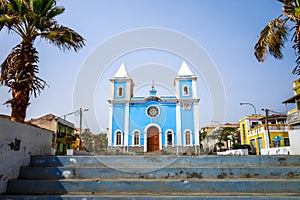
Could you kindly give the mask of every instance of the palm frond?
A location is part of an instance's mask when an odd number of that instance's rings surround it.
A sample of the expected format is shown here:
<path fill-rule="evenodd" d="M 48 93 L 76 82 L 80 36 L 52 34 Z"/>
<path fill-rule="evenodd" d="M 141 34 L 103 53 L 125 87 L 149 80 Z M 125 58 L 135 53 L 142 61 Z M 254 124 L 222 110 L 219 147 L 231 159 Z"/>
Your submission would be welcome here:
<path fill-rule="evenodd" d="M 48 10 L 50 10 L 55 4 L 55 0 L 32 0 L 30 1 L 31 9 L 36 15 L 45 16 L 47 14 Z"/>
<path fill-rule="evenodd" d="M 69 28 L 59 25 L 55 18 L 57 16 L 64 12 L 64 8 L 56 5 L 56 0 L 0 0 L 0 32 L 5 26 L 10 31 L 17 33 L 21 37 L 22 42 L 12 50 L 0 67 L 0 84 L 9 87 L 12 93 L 13 99 L 6 102 L 12 106 L 12 119 L 22 122 L 25 118 L 26 114 L 26 109 L 29 104 L 29 97 L 31 93 L 35 96 L 43 90 L 47 84 L 46 82 L 37 76 L 38 72 L 38 53 L 33 46 L 35 39 L 40 36 L 45 39 L 50 43 L 55 45 L 64 50 L 68 50 L 73 49 L 77 51 L 84 46 L 84 38 L 73 30 Z"/>
<path fill-rule="evenodd" d="M 293 40 L 294 44 L 293 47 L 295 51 L 295 53 L 297 56 L 296 62 L 296 66 L 291 73 L 300 75 L 300 24 L 298 24 L 294 27 L 293 27 L 295 31 L 293 36 Z"/>
<path fill-rule="evenodd" d="M 261 62 L 265 61 L 267 53 L 271 54 L 271 55 L 277 59 L 282 59 L 283 55 L 281 51 L 284 46 L 284 42 L 287 40 L 288 32 L 288 28 L 286 24 L 286 20 L 282 20 L 281 18 L 276 18 L 276 19 L 269 22 L 267 26 L 262 30 L 260 34 L 259 39 L 255 46 L 255 56 L 259 62 Z"/>
<path fill-rule="evenodd" d="M 9 0 L 9 3 L 7 4 L 8 10 L 9 12 L 22 15 L 23 14 L 28 13 L 29 11 L 28 1 L 24 0 Z"/>
<path fill-rule="evenodd" d="M 296 7 L 299 3 L 298 0 L 277 0 L 280 2 L 285 5 L 296 5 Z"/>
<path fill-rule="evenodd" d="M 42 37 L 48 40 L 50 44 L 53 44 L 63 50 L 68 50 L 72 49 L 76 51 L 77 51 L 85 45 L 84 40 L 85 42 L 84 38 L 73 30 L 67 27 L 61 26 L 56 26 L 53 28 L 51 28 L 49 32 L 42 33 L 41 36 Z"/>
<path fill-rule="evenodd" d="M 46 13 L 46 16 L 48 19 L 52 19 L 61 14 L 65 11 L 65 8 L 61 7 L 55 7 L 51 9 Z"/>

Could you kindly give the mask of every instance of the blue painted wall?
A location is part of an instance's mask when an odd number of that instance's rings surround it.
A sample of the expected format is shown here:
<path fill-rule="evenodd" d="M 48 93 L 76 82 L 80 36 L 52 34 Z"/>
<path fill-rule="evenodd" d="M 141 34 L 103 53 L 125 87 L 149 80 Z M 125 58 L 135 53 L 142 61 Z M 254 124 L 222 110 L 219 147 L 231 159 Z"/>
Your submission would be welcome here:
<path fill-rule="evenodd" d="M 115 136 L 114 138 L 115 133 L 117 130 L 121 130 L 123 135 L 124 136 L 124 130 L 125 126 L 124 124 L 125 108 L 124 104 L 114 104 L 113 109 L 112 129 L 112 144 L 115 144 L 115 140 L 114 142 Z M 123 145 L 124 143 L 124 137 L 123 138 Z"/>
<path fill-rule="evenodd" d="M 190 110 L 185 110 L 183 107 L 183 105 L 181 105 L 181 126 L 182 138 L 182 142 L 184 142 L 184 136 L 185 138 L 184 131 L 188 129 L 192 131 L 192 144 L 195 144 L 195 138 L 194 121 L 194 106 L 195 105 L 191 104 Z"/>
<path fill-rule="evenodd" d="M 173 130 L 174 134 L 174 138 L 176 135 L 176 103 L 170 103 L 150 100 L 143 103 L 139 103 L 131 104 L 130 107 L 129 111 L 130 115 L 129 134 L 130 138 L 129 139 L 129 144 L 131 147 L 132 143 L 132 135 L 134 130 L 139 130 L 141 135 L 140 134 L 141 140 L 141 145 L 144 145 L 144 131 L 146 126 L 152 123 L 156 124 L 161 128 L 162 132 L 162 141 L 163 147 L 166 143 L 165 138 L 165 132 L 169 129 Z M 147 116 L 146 112 L 147 108 L 151 105 L 155 105 L 159 107 L 160 113 L 158 117 L 156 118 L 151 118 Z"/>

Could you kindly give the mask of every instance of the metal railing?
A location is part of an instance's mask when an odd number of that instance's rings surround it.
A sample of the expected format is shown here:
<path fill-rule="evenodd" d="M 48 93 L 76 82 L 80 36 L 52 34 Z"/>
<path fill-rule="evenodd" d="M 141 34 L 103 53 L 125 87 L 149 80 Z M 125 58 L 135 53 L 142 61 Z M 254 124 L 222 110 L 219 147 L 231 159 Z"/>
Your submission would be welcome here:
<path fill-rule="evenodd" d="M 261 125 L 260 125 L 257 127 L 259 131 L 259 132 L 268 131 L 266 130 L 273 131 L 284 131 L 293 130 L 293 128 L 287 124 L 268 124 L 268 126 L 265 124 Z M 253 128 L 252 129 L 251 128 L 249 132 L 248 130 L 248 134 L 251 135 L 256 133 L 256 128 Z"/>
<path fill-rule="evenodd" d="M 300 112 L 298 109 L 297 111 L 287 115 L 287 121 L 288 125 L 291 125 L 300 124 Z"/>

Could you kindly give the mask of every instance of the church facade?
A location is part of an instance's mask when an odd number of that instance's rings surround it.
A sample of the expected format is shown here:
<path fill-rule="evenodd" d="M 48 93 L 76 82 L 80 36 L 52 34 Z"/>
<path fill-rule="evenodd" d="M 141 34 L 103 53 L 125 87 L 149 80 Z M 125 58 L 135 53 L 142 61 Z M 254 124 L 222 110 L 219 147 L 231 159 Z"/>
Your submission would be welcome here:
<path fill-rule="evenodd" d="M 174 78 L 174 84 L 175 96 L 157 96 L 157 92 L 153 83 L 149 91 L 149 95 L 144 97 L 135 97 L 133 93 L 134 89 L 134 82 L 129 75 L 123 63 L 114 76 L 110 79 L 111 85 L 111 93 L 109 101 L 109 118 L 108 145 L 109 149 L 113 151 L 119 149 L 119 151 L 140 152 L 153 152 L 163 150 L 167 152 L 182 153 L 188 151 L 196 151 L 199 146 L 199 129 L 198 106 L 199 100 L 197 96 L 197 77 L 191 71 L 184 60 L 178 73 Z"/>

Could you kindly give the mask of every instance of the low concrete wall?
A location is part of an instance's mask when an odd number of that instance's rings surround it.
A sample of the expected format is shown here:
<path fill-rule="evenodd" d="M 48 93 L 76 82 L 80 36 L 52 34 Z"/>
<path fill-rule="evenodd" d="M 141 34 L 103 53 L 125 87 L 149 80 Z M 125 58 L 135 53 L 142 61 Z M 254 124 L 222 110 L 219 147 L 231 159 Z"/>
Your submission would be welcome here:
<path fill-rule="evenodd" d="M 217 155 L 248 155 L 248 149 L 237 149 L 235 150 L 229 150 L 222 152 L 217 152 Z"/>
<path fill-rule="evenodd" d="M 271 148 L 261 149 L 261 155 L 290 155 L 291 153 L 291 148 L 289 147 L 279 147 L 275 148 Z"/>
<path fill-rule="evenodd" d="M 291 155 L 300 155 L 300 130 L 298 129 L 296 130 L 289 130 L 290 145 L 291 151 Z"/>
<path fill-rule="evenodd" d="M 8 180 L 13 179 L 18 177 L 20 168 L 22 166 L 28 166 L 30 162 L 30 156 L 35 155 L 50 155 L 51 151 L 51 142 L 52 132 L 47 130 L 20 123 L 12 122 L 8 120 L 0 118 L 0 182 L 0 194 L 5 192 Z"/>
<path fill-rule="evenodd" d="M 164 147 L 160 150 L 161 154 L 165 154 L 168 155 L 168 154 L 172 155 L 176 155 L 178 150 L 178 152 L 181 155 L 195 155 L 199 154 L 200 150 L 199 146 L 179 146 L 178 148 L 175 146 L 167 146 L 169 147 Z M 140 154 L 144 154 L 144 146 L 136 147 L 125 147 L 127 148 L 122 147 L 118 147 L 108 146 L 107 150 L 108 150 L 109 153 L 118 154 L 133 154 L 131 155 Z"/>

